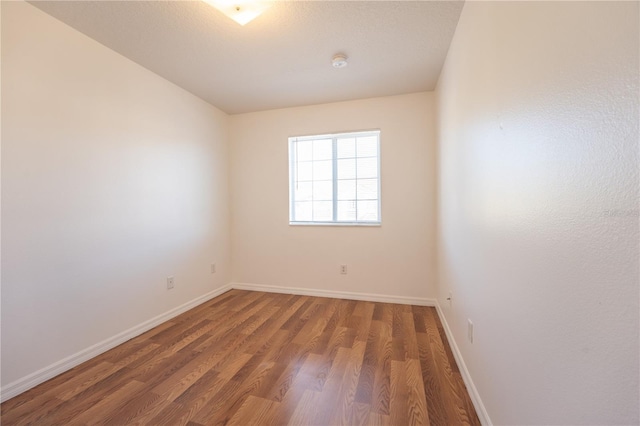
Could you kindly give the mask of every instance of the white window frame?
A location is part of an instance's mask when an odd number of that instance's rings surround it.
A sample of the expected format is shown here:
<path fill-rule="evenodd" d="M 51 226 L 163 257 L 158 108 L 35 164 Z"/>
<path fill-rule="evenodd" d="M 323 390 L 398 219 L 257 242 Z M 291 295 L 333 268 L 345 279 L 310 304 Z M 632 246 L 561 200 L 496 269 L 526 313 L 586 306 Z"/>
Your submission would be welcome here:
<path fill-rule="evenodd" d="M 380 159 L 381 155 L 380 130 L 377 129 L 373 130 L 337 133 L 306 136 L 297 136 L 288 138 L 289 146 L 289 225 L 295 225 L 328 226 L 381 226 L 382 221 L 381 210 L 381 174 Z M 337 171 L 337 139 L 346 137 L 353 138 L 375 136 L 377 141 L 377 189 L 378 221 L 373 221 L 357 220 L 357 212 L 356 215 L 356 220 L 340 221 L 337 218 L 337 184 L 338 180 Z M 295 193 L 296 179 L 295 172 L 296 162 L 294 144 L 303 141 L 321 140 L 319 139 L 332 139 L 333 145 L 332 163 L 333 167 L 332 179 L 333 193 L 332 201 L 333 211 L 333 219 L 329 221 L 294 221 L 295 209 Z M 357 194 L 355 203 L 357 204 Z"/>

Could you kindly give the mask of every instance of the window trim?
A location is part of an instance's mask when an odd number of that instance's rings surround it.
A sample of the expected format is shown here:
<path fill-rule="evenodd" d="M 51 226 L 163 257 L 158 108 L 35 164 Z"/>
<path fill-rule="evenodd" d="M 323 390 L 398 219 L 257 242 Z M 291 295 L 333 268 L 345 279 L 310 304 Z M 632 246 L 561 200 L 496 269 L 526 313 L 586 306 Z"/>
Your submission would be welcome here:
<path fill-rule="evenodd" d="M 289 226 L 336 226 L 340 227 L 349 226 L 380 227 L 382 223 L 381 176 L 381 133 L 380 129 L 343 132 L 301 136 L 292 136 L 288 138 L 289 173 Z M 377 140 L 377 189 L 378 221 L 338 221 L 337 218 L 337 165 L 338 161 L 337 154 L 337 139 L 347 136 L 350 137 L 376 136 Z M 332 159 L 333 175 L 332 179 L 333 193 L 332 207 L 335 220 L 329 221 L 293 221 L 292 218 L 295 217 L 295 199 L 294 195 L 295 177 L 293 172 L 295 163 L 293 144 L 302 141 L 309 140 L 313 141 L 320 139 L 332 139 Z"/>

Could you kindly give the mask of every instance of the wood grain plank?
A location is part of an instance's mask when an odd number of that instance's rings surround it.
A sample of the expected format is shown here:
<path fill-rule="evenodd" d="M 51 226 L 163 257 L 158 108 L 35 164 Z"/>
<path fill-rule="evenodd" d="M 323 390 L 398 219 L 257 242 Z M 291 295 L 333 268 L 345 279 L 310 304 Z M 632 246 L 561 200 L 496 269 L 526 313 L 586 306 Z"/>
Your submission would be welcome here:
<path fill-rule="evenodd" d="M 250 395 L 245 401 L 235 414 L 229 421 L 228 426 L 273 425 L 272 419 L 273 407 L 277 407 L 278 403 L 274 401 Z"/>
<path fill-rule="evenodd" d="M 420 363 L 418 359 L 409 359 L 405 360 L 406 368 L 407 400 L 408 410 L 408 425 L 426 425 L 430 424 L 428 410 L 426 403 L 426 397 L 424 393 L 424 389 L 421 378 L 422 377 Z"/>
<path fill-rule="evenodd" d="M 20 396 L 24 399 L 23 404 L 6 405 L 2 403 L 2 422 L 13 423 L 24 420 L 26 416 L 34 416 L 38 408 L 42 408 L 46 403 L 48 411 L 52 409 L 52 402 L 58 401 L 56 405 L 62 404 L 63 399 L 58 397 L 58 395 L 67 395 L 76 394 L 89 387 L 94 383 L 107 376 L 113 369 L 113 363 L 102 362 L 84 371 L 84 372 L 73 378 L 67 376 L 69 381 L 61 392 L 59 387 L 49 387 L 39 395 L 31 396 L 36 392 L 29 392 Z M 30 397 L 30 399 L 25 398 Z"/>
<path fill-rule="evenodd" d="M 339 404 L 339 397 L 344 375 L 348 367 L 351 354 L 350 349 L 340 348 L 337 353 L 329 371 L 323 387 L 320 391 L 320 399 L 316 404 L 309 414 L 314 423 L 319 424 L 326 425 L 330 424 L 331 417 L 335 409 Z"/>
<path fill-rule="evenodd" d="M 370 404 L 373 399 L 373 391 L 376 371 L 379 361 L 380 339 L 380 333 L 381 325 L 380 321 L 372 321 L 369 331 L 362 367 L 360 373 L 356 396 L 356 401 L 365 404 Z"/>
<path fill-rule="evenodd" d="M 288 423 L 290 426 L 306 426 L 314 424 L 312 414 L 318 405 L 322 395 L 318 392 L 310 390 L 305 390 L 302 397 L 299 401 L 295 410 Z"/>
<path fill-rule="evenodd" d="M 392 315 L 384 315 L 387 308 L 383 306 L 383 314 L 379 336 L 378 364 L 375 370 L 375 377 L 371 405 L 371 412 L 387 416 L 390 414 L 389 408 L 390 400 L 390 385 L 391 363 L 393 352 L 392 343 Z M 387 313 L 391 314 L 391 310 Z"/>
<path fill-rule="evenodd" d="M 9 425 L 34 424 L 53 425 L 84 424 L 141 425 L 285 425 L 289 424 L 322 425 L 375 425 L 480 424 L 434 308 L 293 295 L 231 290 L 1 405 L 0 422 Z"/>
<path fill-rule="evenodd" d="M 69 400 L 65 401 L 53 410 L 47 413 L 45 417 L 48 423 L 53 424 L 66 424 L 78 415 L 90 408 L 106 396 L 120 388 L 127 383 L 132 371 L 126 367 L 119 370 L 113 374 L 96 383 L 90 387 L 79 393 Z M 32 414 L 43 412 L 39 409 Z"/>
<path fill-rule="evenodd" d="M 472 420 L 470 419 L 466 409 L 464 399 L 468 396 L 467 392 L 462 392 L 462 389 L 454 374 L 446 352 L 444 348 L 444 344 L 437 329 L 437 325 L 431 311 L 417 308 L 416 306 L 415 312 L 422 312 L 427 333 L 429 345 L 431 349 L 431 354 L 433 358 L 432 365 L 436 376 L 440 383 L 441 394 L 443 399 L 448 420 L 459 424 L 470 424 Z"/>
<path fill-rule="evenodd" d="M 443 396 L 442 387 L 443 381 L 437 376 L 438 372 L 435 369 L 435 361 L 432 354 L 429 339 L 426 333 L 416 333 L 418 342 L 420 363 L 422 375 L 422 382 L 427 403 L 429 410 L 430 421 L 435 424 L 440 424 L 444 425 L 457 422 L 453 419 L 449 418 L 448 411 L 445 407 L 446 403 Z"/>
<path fill-rule="evenodd" d="M 369 426 L 383 426 L 390 425 L 390 420 L 389 416 L 384 415 L 371 411 L 367 420 L 366 424 Z"/>
<path fill-rule="evenodd" d="M 353 406 L 354 406 L 363 362 L 367 344 L 362 341 L 355 341 L 353 347 L 349 352 L 349 361 L 346 367 L 338 394 L 338 400 L 339 404 L 334 413 L 331 420 L 331 424 L 347 424 L 351 421 Z"/>
<path fill-rule="evenodd" d="M 229 418 L 233 416 L 253 389 L 260 386 L 261 382 L 267 374 L 269 370 L 273 367 L 274 363 L 259 363 L 255 369 L 248 374 L 237 375 L 221 387 L 220 391 L 216 394 L 216 398 L 212 399 L 209 404 L 205 406 L 194 415 L 193 421 L 203 424 L 211 425 L 216 424 L 223 424 L 229 421 Z"/>
<path fill-rule="evenodd" d="M 357 426 L 366 425 L 369 418 L 371 408 L 369 404 L 365 404 L 356 402 L 352 407 L 350 414 L 349 420 L 348 424 Z"/>
<path fill-rule="evenodd" d="M 406 410 L 406 404 L 408 400 L 408 391 L 406 379 L 406 363 L 403 361 L 391 361 L 390 388 L 390 423 L 393 425 L 404 425 L 408 424 L 408 410 Z"/>
<path fill-rule="evenodd" d="M 149 423 L 153 425 L 168 425 L 175 426 L 186 425 L 190 420 L 191 413 L 181 404 L 173 401 L 165 405 L 162 410 L 155 414 Z"/>
<path fill-rule="evenodd" d="M 91 425 L 103 423 L 108 423 L 109 417 L 119 410 L 128 400 L 131 394 L 135 394 L 145 386 L 143 382 L 129 381 L 116 391 L 103 398 L 93 406 L 72 419 L 68 424 L 73 425 Z"/>
<path fill-rule="evenodd" d="M 167 400 L 156 394 L 151 392 L 141 392 L 127 401 L 122 407 L 117 410 L 113 410 L 108 413 L 105 423 L 124 425 L 131 425 L 139 422 L 141 418 L 146 417 L 160 410 L 165 406 L 169 404 Z"/>
<path fill-rule="evenodd" d="M 410 359 L 419 360 L 419 352 L 417 338 L 415 330 L 414 321 L 414 317 L 412 313 L 408 313 L 404 312 L 403 315 L 404 341 L 405 359 Z"/>

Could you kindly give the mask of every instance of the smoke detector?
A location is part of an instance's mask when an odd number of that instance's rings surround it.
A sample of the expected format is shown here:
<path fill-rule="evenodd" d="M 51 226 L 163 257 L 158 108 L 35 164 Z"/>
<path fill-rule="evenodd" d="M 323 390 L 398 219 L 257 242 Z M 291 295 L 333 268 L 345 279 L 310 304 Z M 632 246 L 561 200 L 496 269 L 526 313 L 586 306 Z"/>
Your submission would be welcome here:
<path fill-rule="evenodd" d="M 347 60 L 347 56 L 343 54 L 337 54 L 333 56 L 332 61 L 332 66 L 335 68 L 343 68 L 347 66 L 348 65 Z"/>

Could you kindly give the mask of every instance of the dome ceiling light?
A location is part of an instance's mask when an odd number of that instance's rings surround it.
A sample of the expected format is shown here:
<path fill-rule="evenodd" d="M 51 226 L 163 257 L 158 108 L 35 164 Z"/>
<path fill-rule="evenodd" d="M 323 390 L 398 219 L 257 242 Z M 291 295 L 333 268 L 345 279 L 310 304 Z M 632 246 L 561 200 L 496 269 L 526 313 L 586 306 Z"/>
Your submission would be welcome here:
<path fill-rule="evenodd" d="M 260 15 L 271 6 L 270 2 L 265 0 L 203 0 L 207 3 L 214 7 L 239 24 L 243 26 L 259 16 Z"/>

